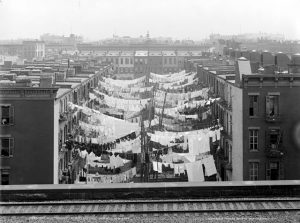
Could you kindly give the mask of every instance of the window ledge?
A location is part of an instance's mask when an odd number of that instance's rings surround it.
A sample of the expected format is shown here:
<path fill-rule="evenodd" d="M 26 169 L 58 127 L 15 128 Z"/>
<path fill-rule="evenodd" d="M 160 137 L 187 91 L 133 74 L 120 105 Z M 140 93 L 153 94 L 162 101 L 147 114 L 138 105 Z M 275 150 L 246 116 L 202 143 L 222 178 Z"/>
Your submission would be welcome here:
<path fill-rule="evenodd" d="M 249 116 L 250 119 L 257 119 L 261 117 L 258 116 Z"/>
<path fill-rule="evenodd" d="M 7 124 L 3 125 L 5 124 L 0 124 L 0 127 L 11 126 L 15 125 L 13 124 Z"/>

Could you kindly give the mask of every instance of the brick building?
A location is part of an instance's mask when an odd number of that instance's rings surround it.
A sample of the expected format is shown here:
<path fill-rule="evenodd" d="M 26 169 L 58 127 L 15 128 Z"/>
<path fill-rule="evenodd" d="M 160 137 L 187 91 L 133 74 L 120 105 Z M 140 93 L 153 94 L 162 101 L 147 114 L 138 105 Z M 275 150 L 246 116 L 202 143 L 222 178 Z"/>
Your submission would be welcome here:
<path fill-rule="evenodd" d="M 75 136 L 76 130 L 73 126 L 78 121 L 79 113 L 69 110 L 67 104 L 70 102 L 81 105 L 88 103 L 89 99 L 88 92 L 96 86 L 99 80 L 100 76 L 107 75 L 109 68 L 108 66 L 95 73 L 75 73 L 75 68 L 51 68 L 64 71 L 49 73 L 40 72 L 33 74 L 28 72 L 27 76 L 18 76 L 14 73 L 8 73 L 8 70 L 1 74 L 0 83 L 1 131 L 0 135 L 1 143 L 1 163 L 0 167 L 1 177 L 1 184 L 56 184 L 62 182 L 62 175 L 71 170 L 73 166 L 72 151 L 67 149 L 65 143 L 70 136 Z M 76 172 L 72 180 L 74 181 L 76 177 Z M 35 66 L 41 66 L 38 62 Z"/>
<path fill-rule="evenodd" d="M 214 116 L 219 119 L 224 128 L 222 133 L 220 149 L 215 155 L 219 172 L 223 180 L 291 180 L 300 178 L 299 168 L 300 148 L 297 142 L 296 132 L 300 125 L 300 107 L 295 104 L 300 96 L 300 74 L 285 73 L 275 72 L 271 73 L 266 70 L 261 73 L 252 73 L 250 61 L 245 58 L 239 58 L 236 62 L 235 70 L 232 70 L 232 66 L 218 64 L 209 66 L 201 65 L 197 66 L 197 72 L 200 78 L 201 83 L 210 88 L 211 93 L 222 99 L 216 105 L 213 112 Z M 299 64 L 295 63 L 290 65 L 294 67 L 299 67 Z"/>

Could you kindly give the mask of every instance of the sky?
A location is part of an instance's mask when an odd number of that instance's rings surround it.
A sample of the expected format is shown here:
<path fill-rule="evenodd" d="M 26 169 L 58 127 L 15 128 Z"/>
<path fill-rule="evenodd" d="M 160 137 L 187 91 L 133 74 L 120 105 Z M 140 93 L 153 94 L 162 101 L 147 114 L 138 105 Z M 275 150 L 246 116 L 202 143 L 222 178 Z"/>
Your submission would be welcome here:
<path fill-rule="evenodd" d="M 39 38 L 41 34 L 47 33 L 67 36 L 71 33 L 84 36 L 86 40 L 98 40 L 111 37 L 115 35 L 136 37 L 146 34 L 148 30 L 151 37 L 165 36 L 175 39 L 185 39 L 200 40 L 207 37 L 212 33 L 229 34 L 256 33 L 260 32 L 278 34 L 284 34 L 286 39 L 300 39 L 300 0 L 0 0 L 0 39 Z"/>

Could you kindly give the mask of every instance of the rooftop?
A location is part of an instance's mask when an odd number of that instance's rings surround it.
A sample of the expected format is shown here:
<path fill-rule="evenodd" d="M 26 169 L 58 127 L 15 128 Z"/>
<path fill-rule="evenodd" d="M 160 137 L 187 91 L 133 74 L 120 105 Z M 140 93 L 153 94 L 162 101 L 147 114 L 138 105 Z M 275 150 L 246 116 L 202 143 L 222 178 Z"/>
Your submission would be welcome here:
<path fill-rule="evenodd" d="M 124 56 L 134 56 L 134 51 L 129 51 L 127 52 L 121 52 L 121 54 L 119 55 Z"/>
<path fill-rule="evenodd" d="M 149 56 L 162 56 L 162 52 L 158 51 L 149 51 Z"/>
<path fill-rule="evenodd" d="M 119 56 L 120 54 L 120 52 L 118 51 L 108 51 L 106 55 L 107 56 Z"/>
<path fill-rule="evenodd" d="M 175 51 L 164 51 L 162 52 L 163 56 L 176 56 L 176 55 Z"/>
<path fill-rule="evenodd" d="M 148 56 L 148 51 L 136 51 L 135 54 L 135 56 Z"/>
<path fill-rule="evenodd" d="M 61 87 L 70 86 L 70 88 L 74 89 L 78 87 L 78 85 L 79 87 L 81 83 L 75 82 L 69 82 L 63 81 L 61 82 L 59 81 L 54 84 L 54 85 L 59 87 L 63 86 Z"/>
<path fill-rule="evenodd" d="M 70 92 L 71 92 L 71 89 L 69 88 L 59 88 L 56 95 L 56 99 L 57 99 L 61 97 Z"/>

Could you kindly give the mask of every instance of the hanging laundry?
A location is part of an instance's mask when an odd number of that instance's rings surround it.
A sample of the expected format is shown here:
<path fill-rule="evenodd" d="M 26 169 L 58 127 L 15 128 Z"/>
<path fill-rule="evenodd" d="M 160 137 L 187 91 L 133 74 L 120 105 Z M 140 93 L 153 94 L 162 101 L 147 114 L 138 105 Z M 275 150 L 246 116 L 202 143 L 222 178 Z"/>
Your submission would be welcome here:
<path fill-rule="evenodd" d="M 157 165 L 157 171 L 158 173 L 162 173 L 162 163 L 160 162 L 157 163 L 158 167 Z"/>
<path fill-rule="evenodd" d="M 181 174 L 182 172 L 184 175 L 185 172 L 185 168 L 186 170 L 185 165 L 186 164 L 178 164 L 179 173 Z"/>
<path fill-rule="evenodd" d="M 153 166 L 153 170 L 156 171 L 158 171 L 158 162 L 154 161 L 152 161 Z"/>
<path fill-rule="evenodd" d="M 174 170 L 174 175 L 180 174 L 179 169 L 179 165 L 177 164 L 173 164 Z"/>
<path fill-rule="evenodd" d="M 217 173 L 217 172 L 213 156 L 212 155 L 208 156 L 208 157 L 201 160 L 205 167 L 205 171 L 207 176 L 211 176 Z"/>
<path fill-rule="evenodd" d="M 205 180 L 204 177 L 202 165 L 202 162 L 200 161 L 196 161 L 198 162 L 190 163 L 185 164 L 188 176 L 188 181 L 191 182 L 203 182 Z"/>

